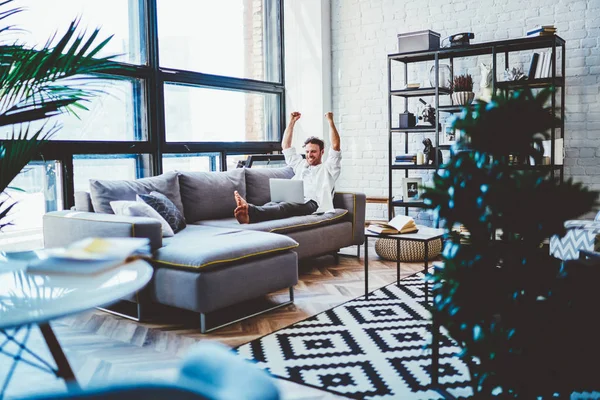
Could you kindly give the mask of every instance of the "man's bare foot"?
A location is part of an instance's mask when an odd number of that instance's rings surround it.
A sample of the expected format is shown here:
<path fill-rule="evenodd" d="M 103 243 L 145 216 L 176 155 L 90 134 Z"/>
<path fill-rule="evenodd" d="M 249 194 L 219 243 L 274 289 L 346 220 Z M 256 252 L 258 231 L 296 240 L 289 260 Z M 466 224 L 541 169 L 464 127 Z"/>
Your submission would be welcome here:
<path fill-rule="evenodd" d="M 238 191 L 234 191 L 234 196 L 236 203 L 237 207 L 246 206 L 247 206 L 247 203 L 243 197 L 242 198 Z"/>
<path fill-rule="evenodd" d="M 239 224 L 247 224 L 250 222 L 249 219 L 248 209 L 247 204 L 246 206 L 242 206 L 238 207 L 234 210 L 234 215 Z"/>
<path fill-rule="evenodd" d="M 235 191 L 234 194 L 237 206 L 234 211 L 234 215 L 239 224 L 247 224 L 251 221 L 249 221 L 248 205 L 246 201 L 241 197 L 237 191 Z"/>

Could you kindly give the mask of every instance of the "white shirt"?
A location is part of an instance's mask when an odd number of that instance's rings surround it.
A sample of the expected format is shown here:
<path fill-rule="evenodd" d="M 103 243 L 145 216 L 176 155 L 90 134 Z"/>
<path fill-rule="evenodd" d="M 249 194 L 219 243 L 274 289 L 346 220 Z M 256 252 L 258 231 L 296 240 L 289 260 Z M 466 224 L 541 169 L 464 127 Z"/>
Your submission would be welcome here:
<path fill-rule="evenodd" d="M 314 200 L 319 206 L 316 212 L 334 212 L 333 199 L 335 184 L 341 172 L 341 152 L 329 149 L 328 156 L 324 163 L 314 166 L 310 166 L 307 161 L 297 154 L 295 148 L 291 147 L 283 151 L 287 165 L 293 168 L 295 174 L 292 179 L 303 180 L 304 184 L 304 195 L 306 200 Z"/>

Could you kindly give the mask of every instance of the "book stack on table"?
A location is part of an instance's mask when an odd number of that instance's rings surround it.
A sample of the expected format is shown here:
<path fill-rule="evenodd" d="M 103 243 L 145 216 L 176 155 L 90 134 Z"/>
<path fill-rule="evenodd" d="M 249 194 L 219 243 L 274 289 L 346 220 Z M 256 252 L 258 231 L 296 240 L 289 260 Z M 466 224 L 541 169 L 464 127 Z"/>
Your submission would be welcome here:
<path fill-rule="evenodd" d="M 380 234 L 394 234 L 413 233 L 419 231 L 413 218 L 409 216 L 399 215 L 386 223 L 382 222 L 374 223 L 370 224 L 367 228 L 368 231 L 373 233 Z"/>

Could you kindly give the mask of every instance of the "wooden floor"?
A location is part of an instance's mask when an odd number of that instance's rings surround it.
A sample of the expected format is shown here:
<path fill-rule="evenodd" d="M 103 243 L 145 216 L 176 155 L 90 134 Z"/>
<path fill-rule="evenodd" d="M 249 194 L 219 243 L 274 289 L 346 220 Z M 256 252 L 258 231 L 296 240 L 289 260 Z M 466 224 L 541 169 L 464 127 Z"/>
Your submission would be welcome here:
<path fill-rule="evenodd" d="M 295 289 L 295 304 L 228 326 L 207 334 L 199 333 L 199 320 L 196 314 L 166 308 L 150 322 L 139 323 L 95 310 L 55 321 L 52 325 L 71 363 L 80 384 L 85 387 L 100 385 L 119 380 L 142 380 L 173 379 L 176 375 L 178 364 L 192 345 L 203 340 L 218 341 L 232 347 L 245 343 L 364 294 L 364 259 L 356 257 L 356 248 L 341 249 L 343 254 L 337 264 L 333 256 L 326 256 L 300 264 L 300 280 Z M 15 376 L 6 393 L 8 397 L 49 390 L 64 390 L 63 383 L 49 375 L 27 366 L 19 366 Z M 369 289 L 374 290 L 396 280 L 396 262 L 381 261 L 373 251 L 369 251 Z M 278 380 L 284 399 L 333 399 L 338 397 L 332 394 L 282 380 Z M 50 357 L 38 331 L 33 331 L 31 340 L 32 346 L 43 355 Z M 423 270 L 423 264 L 401 263 L 401 277 Z M 0 354 L 0 381 L 4 378 L 10 366 L 10 359 Z M 264 301 L 277 302 L 285 301 L 288 297 L 287 290 L 274 294 Z"/>

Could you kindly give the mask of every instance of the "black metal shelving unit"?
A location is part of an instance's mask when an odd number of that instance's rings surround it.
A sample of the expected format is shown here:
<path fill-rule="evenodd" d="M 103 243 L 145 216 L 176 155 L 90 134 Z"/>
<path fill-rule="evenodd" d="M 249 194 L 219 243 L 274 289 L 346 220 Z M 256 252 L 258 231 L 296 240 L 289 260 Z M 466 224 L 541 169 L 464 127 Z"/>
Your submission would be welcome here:
<path fill-rule="evenodd" d="M 415 133 L 431 133 L 435 135 L 433 141 L 436 148 L 449 149 L 449 145 L 440 145 L 440 113 L 453 113 L 461 111 L 464 106 L 450 105 L 440 106 L 440 96 L 450 95 L 452 91 L 439 85 L 439 74 L 440 60 L 449 60 L 451 80 L 454 75 L 454 59 L 487 55 L 492 55 L 492 90 L 494 94 L 499 90 L 506 91 L 527 88 L 544 88 L 553 86 L 558 89 L 551 95 L 551 109 L 554 116 L 560 113 L 560 126 L 552 128 L 550 134 L 550 165 L 514 165 L 518 169 L 530 169 L 537 168 L 550 170 L 552 176 L 558 173 L 562 182 L 564 178 L 564 166 L 556 164 L 555 143 L 557 136 L 557 129 L 560 129 L 560 135 L 564 140 L 565 68 L 566 55 L 565 40 L 557 36 L 528 37 L 515 39 L 472 44 L 467 46 L 451 48 L 444 48 L 433 51 L 424 51 L 388 54 L 388 187 L 388 218 L 394 216 L 394 207 L 403 207 L 407 215 L 409 208 L 426 208 L 425 203 L 412 201 L 406 202 L 394 200 L 392 190 L 394 172 L 400 170 L 404 171 L 404 176 L 408 177 L 410 170 L 437 170 L 441 166 L 436 153 L 434 165 L 394 165 L 393 134 L 404 134 L 404 152 L 408 153 L 409 135 Z M 504 53 L 504 69 L 509 68 L 510 52 L 531 51 L 538 49 L 551 49 L 552 64 L 549 77 L 515 81 L 497 81 L 498 55 Z M 392 98 L 399 97 L 404 98 L 404 110 L 408 109 L 408 99 L 414 97 L 433 97 L 431 104 L 435 107 L 437 126 L 419 126 L 411 128 L 400 128 L 393 124 Z M 408 64 L 434 61 L 435 83 L 433 87 L 410 89 L 397 89 L 392 86 L 392 63 L 403 63 L 404 86 L 409 83 Z M 558 51 L 561 51 L 561 60 L 560 72 L 562 76 L 558 76 L 557 71 Z M 557 96 L 560 96 L 560 109 L 557 110 Z"/>

